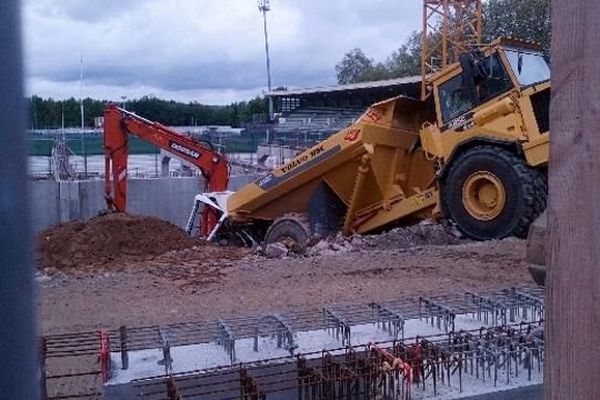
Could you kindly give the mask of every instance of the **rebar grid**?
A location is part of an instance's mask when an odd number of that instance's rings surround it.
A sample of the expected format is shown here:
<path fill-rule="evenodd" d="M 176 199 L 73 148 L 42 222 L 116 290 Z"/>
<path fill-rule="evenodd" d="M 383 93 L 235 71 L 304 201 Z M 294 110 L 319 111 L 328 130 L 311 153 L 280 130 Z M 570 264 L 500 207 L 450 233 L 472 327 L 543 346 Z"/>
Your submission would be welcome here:
<path fill-rule="evenodd" d="M 269 336 L 278 337 L 278 346 L 286 348 L 292 353 L 295 348 L 294 337 L 296 333 L 319 330 L 328 330 L 344 347 L 349 346 L 352 327 L 357 325 L 372 324 L 403 343 L 405 320 L 419 319 L 448 332 L 446 336 L 428 336 L 427 343 L 433 343 L 446 353 L 455 355 L 465 337 L 481 337 L 480 333 L 453 332 L 453 319 L 456 315 L 469 314 L 486 325 L 502 327 L 510 326 L 513 331 L 520 334 L 531 325 L 528 321 L 536 320 L 543 321 L 543 290 L 531 287 L 522 287 L 471 293 L 458 293 L 422 298 L 417 301 L 396 300 L 360 305 L 339 306 L 288 313 L 275 316 L 221 319 L 213 322 L 188 322 L 161 326 L 123 327 L 105 332 L 112 352 L 121 352 L 122 363 L 125 369 L 128 352 L 149 349 L 163 349 L 166 375 L 171 369 L 170 347 L 210 343 L 221 344 L 229 356 L 231 364 L 218 370 L 221 375 L 236 362 L 235 348 L 236 340 Z M 101 349 L 98 330 L 86 332 L 45 336 L 44 358 L 48 375 L 44 387 L 48 389 L 48 398 L 56 399 L 79 398 L 98 398 L 99 394 L 97 390 L 103 370 L 97 363 Z M 507 352 L 502 346 L 487 346 L 484 340 L 478 354 L 476 350 L 458 352 L 459 359 L 468 359 L 469 373 L 483 375 L 484 365 L 488 365 L 488 375 L 500 365 L 515 368 L 515 364 L 510 357 L 539 359 L 542 353 L 539 347 L 532 347 L 528 356 L 521 346 Z M 423 381 L 433 379 L 437 382 L 450 382 L 448 361 L 441 355 L 437 362 L 428 359 L 421 368 L 426 372 Z M 87 377 L 92 381 L 89 391 L 83 394 L 66 389 L 71 381 L 76 382 Z M 282 378 L 275 383 L 263 382 L 265 377 L 252 371 L 252 378 L 260 381 L 261 390 L 268 391 L 286 380 Z M 67 363 L 80 366 L 66 371 L 53 367 L 59 359 L 72 360 Z M 230 385 L 232 381 L 239 380 L 239 371 L 235 370 L 235 378 L 223 380 L 223 385 Z M 458 367 L 455 360 L 453 376 L 462 372 L 464 362 Z M 180 388 L 182 377 L 176 377 L 178 392 L 183 394 L 186 388 Z M 80 359 L 96 359 L 88 363 L 89 368 L 82 368 Z M 278 360 L 268 360 L 282 365 L 289 363 L 289 359 L 283 358 Z M 524 320 L 520 324 L 506 325 L 517 318 Z M 503 313 L 509 317 L 502 319 L 491 317 Z M 339 349 L 330 351 L 334 354 L 347 350 Z M 310 353 L 302 355 L 309 358 L 317 356 Z M 299 385 L 295 376 L 289 381 Z M 458 344 L 450 345 L 450 340 L 458 340 Z M 543 340 L 535 336 L 535 340 L 543 344 Z M 240 398 L 239 390 L 232 398 Z M 181 396 L 187 399 L 190 393 Z M 486 328 L 483 332 L 487 334 L 490 330 Z M 397 387 L 394 380 L 390 385 Z M 166 388 L 165 382 L 160 388 Z"/>
<path fill-rule="evenodd" d="M 510 384 L 512 380 L 524 375 L 527 382 L 537 381 L 541 377 L 544 357 L 541 322 L 508 325 L 491 328 L 395 341 L 378 344 L 366 344 L 258 362 L 139 380 L 133 383 L 137 393 L 147 399 L 172 399 L 165 396 L 166 382 L 174 383 L 183 399 L 267 399 L 274 393 L 286 393 L 301 400 L 326 399 L 370 399 L 383 397 L 388 399 L 411 400 L 416 393 L 430 393 L 435 397 L 445 388 L 453 388 L 462 393 L 468 379 L 487 383 L 494 387 Z"/>
<path fill-rule="evenodd" d="M 256 337 L 256 331 L 265 336 L 278 335 L 281 331 L 281 325 L 272 323 L 264 316 L 257 316 L 207 321 L 190 322 L 161 326 L 131 327 L 127 329 L 127 350 L 131 351 L 161 348 L 163 343 L 161 331 L 168 330 L 170 346 L 181 346 L 205 343 L 229 339 L 237 340 Z M 444 323 L 440 319 L 447 318 L 449 314 L 474 314 L 479 320 L 484 321 L 485 313 L 492 311 L 489 305 L 473 301 L 464 292 L 455 294 L 423 298 L 418 301 L 402 300 L 379 302 L 379 309 L 385 308 L 389 317 L 396 322 L 400 314 L 404 320 L 413 319 L 434 319 L 433 325 Z M 277 317 L 283 320 L 292 332 L 335 329 L 340 327 L 340 321 L 349 326 L 355 325 L 383 323 L 385 315 L 373 308 L 373 304 L 365 304 L 328 307 L 325 313 L 321 308 L 281 314 Z M 98 332 L 71 333 L 46 336 L 48 358 L 90 354 L 97 354 L 99 349 Z M 543 291 L 536 288 L 526 287 L 480 292 L 478 296 L 493 299 L 509 309 L 528 309 L 528 315 L 539 315 L 543 310 Z M 108 330 L 112 351 L 121 351 L 121 329 Z M 423 300 L 427 300 L 435 306 L 427 306 Z M 223 323 L 227 326 L 228 335 L 224 333 Z"/>

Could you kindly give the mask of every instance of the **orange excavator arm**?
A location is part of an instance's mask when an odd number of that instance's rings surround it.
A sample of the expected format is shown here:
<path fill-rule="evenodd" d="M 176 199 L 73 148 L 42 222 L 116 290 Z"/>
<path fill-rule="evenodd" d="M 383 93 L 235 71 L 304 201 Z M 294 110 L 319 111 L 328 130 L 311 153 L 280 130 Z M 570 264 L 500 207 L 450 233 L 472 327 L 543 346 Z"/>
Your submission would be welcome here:
<path fill-rule="evenodd" d="M 134 135 L 174 155 L 195 165 L 201 172 L 205 180 L 205 191 L 218 192 L 227 190 L 229 179 L 229 166 L 225 157 L 217 152 L 209 148 L 197 139 L 177 132 L 157 122 L 152 122 L 133 113 L 120 108 L 111 103 L 104 111 L 105 192 L 108 209 L 115 212 L 124 212 L 126 207 L 127 191 L 128 135 Z M 209 223 L 204 225 L 207 229 L 215 222 L 210 219 Z"/>

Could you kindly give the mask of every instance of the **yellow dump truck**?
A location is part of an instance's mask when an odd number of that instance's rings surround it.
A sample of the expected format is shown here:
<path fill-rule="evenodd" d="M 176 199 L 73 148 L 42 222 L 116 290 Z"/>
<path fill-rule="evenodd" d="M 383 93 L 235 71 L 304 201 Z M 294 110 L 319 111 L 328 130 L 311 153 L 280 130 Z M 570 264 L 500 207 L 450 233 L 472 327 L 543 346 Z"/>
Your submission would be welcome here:
<path fill-rule="evenodd" d="M 547 195 L 546 174 L 549 151 L 550 70 L 538 47 L 532 44 L 512 39 L 499 39 L 492 43 L 460 56 L 458 62 L 427 79 L 429 95 L 421 100 L 400 96 L 372 105 L 355 123 L 304 152 L 291 161 L 236 192 L 198 194 L 188 225 L 190 232 L 194 227 L 197 214 L 202 207 L 211 207 L 220 213 L 219 223 L 207 238 L 252 243 L 285 241 L 301 252 L 312 238 L 337 234 L 370 233 L 423 218 L 446 216 L 465 234 L 476 239 L 500 238 L 512 235 L 525 236 L 531 223 L 545 208 Z"/>

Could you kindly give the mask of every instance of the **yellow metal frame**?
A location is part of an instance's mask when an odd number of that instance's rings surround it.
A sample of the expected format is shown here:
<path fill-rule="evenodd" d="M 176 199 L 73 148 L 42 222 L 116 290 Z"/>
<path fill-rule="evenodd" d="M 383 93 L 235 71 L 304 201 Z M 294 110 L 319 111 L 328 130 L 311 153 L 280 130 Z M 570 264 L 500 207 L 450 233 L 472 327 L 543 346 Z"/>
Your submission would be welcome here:
<path fill-rule="evenodd" d="M 451 64 L 457 61 L 460 54 L 470 51 L 472 46 L 479 45 L 482 41 L 482 33 L 483 29 L 482 14 L 483 9 L 482 0 L 423 0 L 423 21 L 422 38 L 421 67 L 422 79 L 421 98 L 425 99 L 429 94 L 429 77 L 440 70 L 444 70 Z"/>

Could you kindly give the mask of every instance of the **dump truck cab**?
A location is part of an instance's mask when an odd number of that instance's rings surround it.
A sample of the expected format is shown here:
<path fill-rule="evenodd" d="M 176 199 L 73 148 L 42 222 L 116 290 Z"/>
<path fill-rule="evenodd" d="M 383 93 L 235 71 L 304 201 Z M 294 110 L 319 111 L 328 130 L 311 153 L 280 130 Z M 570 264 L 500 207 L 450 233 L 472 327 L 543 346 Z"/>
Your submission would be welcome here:
<path fill-rule="evenodd" d="M 482 239 L 511 235 L 524 236 L 534 214 L 538 216 L 540 207 L 545 207 L 545 175 L 549 153 L 549 130 L 550 70 L 538 46 L 528 42 L 504 38 L 459 57 L 459 62 L 432 76 L 428 81 L 431 102 L 436 112 L 436 123 L 424 123 L 421 135 L 423 150 L 436 165 L 444 213 L 454 219 L 465 233 L 473 237 Z M 520 196 L 539 198 L 539 205 L 528 205 L 513 201 L 516 186 L 520 186 Z M 510 207 L 531 209 L 500 222 L 502 214 L 507 215 Z M 518 165 L 518 170 L 501 171 L 500 163 Z M 480 163 L 480 171 L 476 165 L 467 167 L 468 171 L 461 171 L 463 162 L 470 159 L 472 164 Z M 534 188 L 530 190 L 523 186 L 523 181 Z M 520 217 L 523 223 L 514 225 Z M 493 151 L 500 152 L 494 157 Z"/>
<path fill-rule="evenodd" d="M 548 65 L 538 47 L 532 44 L 512 39 L 500 39 L 481 50 L 463 55 L 460 62 L 430 78 L 431 89 L 437 117 L 437 124 L 425 126 L 422 133 L 424 151 L 445 164 L 460 152 L 461 147 L 467 144 L 469 140 L 491 140 L 495 142 L 505 141 L 511 147 L 517 145 L 526 157 L 528 165 L 535 166 L 547 164 L 549 130 L 550 72 Z"/>

